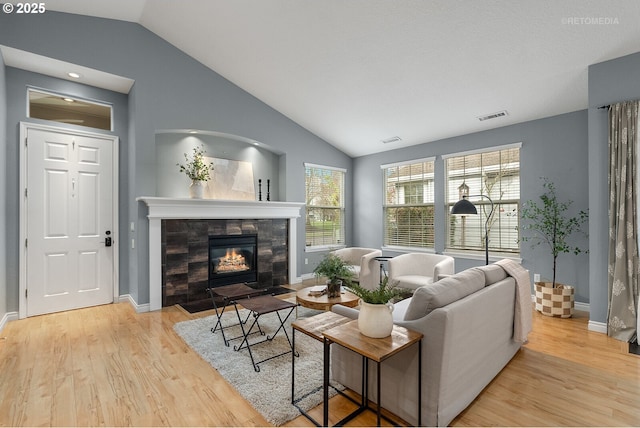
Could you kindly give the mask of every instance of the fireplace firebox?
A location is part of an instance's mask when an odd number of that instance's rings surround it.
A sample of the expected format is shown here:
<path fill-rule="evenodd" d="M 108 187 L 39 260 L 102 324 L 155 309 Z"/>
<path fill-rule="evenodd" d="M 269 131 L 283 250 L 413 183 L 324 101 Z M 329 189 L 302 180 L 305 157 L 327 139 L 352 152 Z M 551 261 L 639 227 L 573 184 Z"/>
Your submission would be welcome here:
<path fill-rule="evenodd" d="M 257 235 L 225 235 L 221 236 L 209 236 L 209 275 L 208 279 L 209 287 L 216 287 L 236 283 L 249 283 L 257 281 Z"/>

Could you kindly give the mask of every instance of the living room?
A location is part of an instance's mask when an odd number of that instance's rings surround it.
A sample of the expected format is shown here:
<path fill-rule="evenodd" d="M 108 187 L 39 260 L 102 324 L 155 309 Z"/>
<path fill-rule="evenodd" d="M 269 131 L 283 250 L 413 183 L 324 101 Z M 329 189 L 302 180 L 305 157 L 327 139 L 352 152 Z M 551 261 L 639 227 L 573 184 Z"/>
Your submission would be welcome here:
<path fill-rule="evenodd" d="M 137 197 L 162 196 L 163 189 L 158 189 L 158 147 L 166 144 L 164 130 L 200 130 L 238 136 L 263 144 L 262 150 L 276 158 L 268 168 L 262 165 L 264 177 L 271 176 L 271 201 L 303 202 L 305 197 L 304 164 L 310 162 L 346 170 L 346 244 L 354 246 L 381 248 L 383 240 L 381 165 L 434 157 L 436 174 L 444 178 L 444 159 L 447 155 L 520 143 L 520 201 L 536 199 L 541 192 L 540 177 L 549 177 L 557 184 L 563 196 L 574 201 L 574 206 L 589 210 L 589 253 L 562 258 L 562 280 L 576 286 L 576 303 L 589 314 L 589 330 L 606 333 L 608 303 L 607 274 L 608 255 L 607 110 L 599 108 L 616 102 L 640 98 L 640 37 L 628 37 L 623 45 L 612 47 L 579 71 L 587 86 L 567 87 L 566 91 L 583 90 L 581 107 L 556 114 L 541 113 L 531 120 L 505 125 L 488 125 L 482 130 L 452 134 L 414 145 L 357 156 L 347 154 L 237 86 L 138 23 L 49 11 L 40 15 L 0 14 L 0 46 L 125 77 L 135 82 L 129 92 L 125 94 L 81 84 L 8 65 L 5 57 L 0 67 L 0 133 L 8 141 L 0 149 L 0 160 L 6 167 L 0 181 L 0 269 L 0 328 L 19 317 L 22 295 L 20 283 L 20 172 L 19 123 L 28 121 L 25 92 L 27 87 L 43 88 L 58 93 L 107 102 L 114 106 L 113 134 L 119 136 L 119 229 L 114 232 L 119 244 L 118 298 L 131 303 L 140 312 L 147 310 L 150 300 L 148 209 Z M 635 2 L 627 2 L 621 11 L 612 10 L 604 16 L 618 17 L 618 25 L 564 25 L 577 38 L 583 31 L 617 32 L 635 25 L 626 21 L 637 12 Z M 324 252 L 304 252 L 304 221 L 297 225 L 297 277 L 310 276 Z M 523 245 L 519 257 L 526 268 L 548 278 L 552 273 L 544 251 Z M 482 256 L 456 256 L 456 271 L 483 264 Z M 436 233 L 433 251 L 440 254 L 446 250 L 445 233 Z M 447 229 L 444 209 L 435 219 L 435 231 Z M 436 204 L 445 207 L 444 182 L 436 190 Z M 561 103 L 562 93 L 548 97 L 548 110 Z M 508 98 L 503 105 L 476 112 L 480 115 L 510 107 Z M 211 156 L 224 157 L 223 148 L 212 143 Z M 566 16 L 593 16 L 574 5 L 577 11 Z M 524 51 L 523 55 L 544 56 L 545 51 Z M 336 105 L 350 103 L 336 94 Z M 403 132 L 394 130 L 380 140 Z M 427 104 L 439 104 L 436 98 Z"/>

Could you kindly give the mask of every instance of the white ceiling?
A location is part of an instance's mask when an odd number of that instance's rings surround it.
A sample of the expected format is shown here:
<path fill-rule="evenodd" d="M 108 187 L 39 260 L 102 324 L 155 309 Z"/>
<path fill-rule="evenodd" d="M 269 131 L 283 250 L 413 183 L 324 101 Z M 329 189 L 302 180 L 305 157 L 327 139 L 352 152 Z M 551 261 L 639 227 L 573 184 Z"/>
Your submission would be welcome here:
<path fill-rule="evenodd" d="M 640 0 L 321 0 L 47 0 L 46 9 L 137 22 L 318 136 L 354 157 L 550 116 L 587 108 L 587 66 L 640 51 Z M 476 117 L 507 109 L 509 116 L 482 122 Z M 385 145 L 380 141 L 397 135 L 403 140 Z"/>

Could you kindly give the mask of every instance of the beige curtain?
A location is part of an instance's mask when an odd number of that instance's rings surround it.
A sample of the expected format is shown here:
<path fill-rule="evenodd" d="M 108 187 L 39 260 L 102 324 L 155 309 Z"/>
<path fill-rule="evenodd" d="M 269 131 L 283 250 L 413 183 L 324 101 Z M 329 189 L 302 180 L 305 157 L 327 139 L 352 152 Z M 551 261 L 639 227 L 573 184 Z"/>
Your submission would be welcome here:
<path fill-rule="evenodd" d="M 610 192 L 609 213 L 608 315 L 608 335 L 617 339 L 628 342 L 635 336 L 637 324 L 638 290 L 638 274 L 637 213 L 636 162 L 638 138 L 638 100 L 611 105 L 609 111 L 609 188 Z"/>

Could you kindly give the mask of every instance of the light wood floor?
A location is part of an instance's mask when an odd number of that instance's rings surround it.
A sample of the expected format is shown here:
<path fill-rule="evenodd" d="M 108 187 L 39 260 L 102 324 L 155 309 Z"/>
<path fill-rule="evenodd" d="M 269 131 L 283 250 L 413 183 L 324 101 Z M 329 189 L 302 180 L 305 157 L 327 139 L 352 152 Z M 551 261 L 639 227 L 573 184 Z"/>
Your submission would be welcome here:
<path fill-rule="evenodd" d="M 177 306 L 150 313 L 136 314 L 127 302 L 9 322 L 0 334 L 0 426 L 264 426 L 268 423 L 210 367 L 173 332 L 174 323 L 212 313 L 191 315 Z M 626 345 L 600 334 L 587 331 L 588 314 L 577 312 L 575 318 L 563 320 L 545 317 L 534 312 L 534 329 L 529 342 L 470 406 L 451 423 L 458 426 L 640 426 L 640 357 L 628 354 Z M 331 403 L 331 418 L 335 421 L 351 408 L 345 399 L 336 396 Z M 355 426 L 370 426 L 376 424 L 372 412 L 366 412 L 350 423 Z M 291 426 L 312 426 L 306 418 L 300 417 L 287 424 Z"/>

